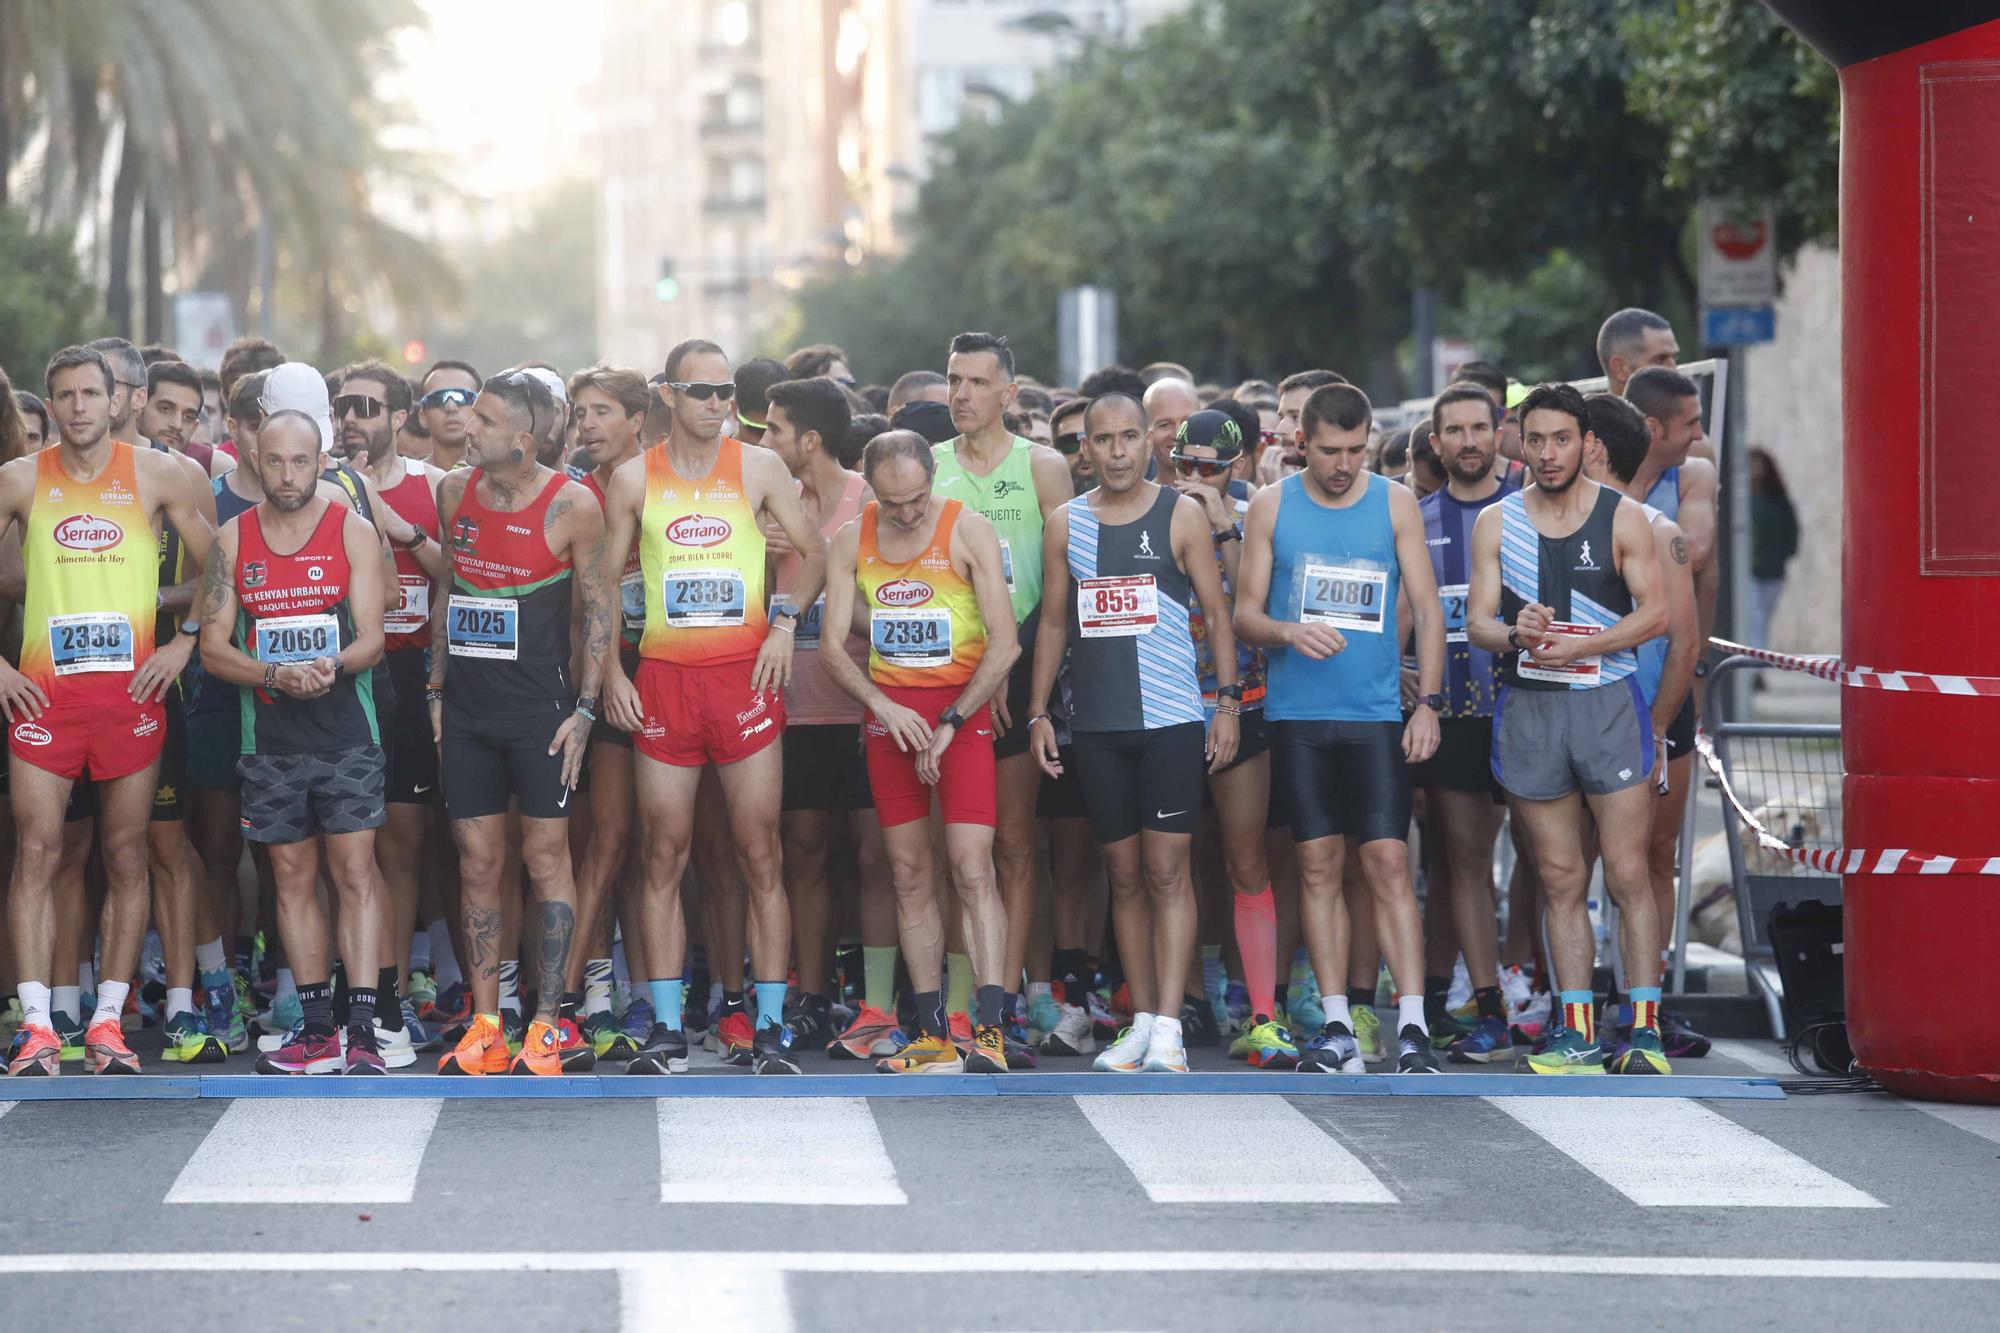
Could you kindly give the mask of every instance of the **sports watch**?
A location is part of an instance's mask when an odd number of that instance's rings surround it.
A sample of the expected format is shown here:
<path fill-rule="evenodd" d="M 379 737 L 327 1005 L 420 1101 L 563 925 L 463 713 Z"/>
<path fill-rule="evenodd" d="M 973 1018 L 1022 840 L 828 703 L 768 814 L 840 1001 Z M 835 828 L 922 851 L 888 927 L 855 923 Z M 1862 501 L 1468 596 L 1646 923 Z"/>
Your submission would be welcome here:
<path fill-rule="evenodd" d="M 1420 697 L 1417 702 L 1429 708 L 1435 713 L 1441 713 L 1444 707 L 1445 699 L 1442 693 L 1434 692 Z"/>
<path fill-rule="evenodd" d="M 956 729 L 962 729 L 967 719 L 953 706 L 945 709 L 938 717 L 938 726 L 950 726 Z"/>

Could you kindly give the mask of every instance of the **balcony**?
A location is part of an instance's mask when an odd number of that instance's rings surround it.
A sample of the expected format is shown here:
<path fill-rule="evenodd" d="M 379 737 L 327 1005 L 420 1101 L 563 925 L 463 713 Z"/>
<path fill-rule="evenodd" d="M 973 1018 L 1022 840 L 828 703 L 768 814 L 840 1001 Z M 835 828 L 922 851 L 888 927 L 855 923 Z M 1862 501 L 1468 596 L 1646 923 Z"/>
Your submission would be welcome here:
<path fill-rule="evenodd" d="M 705 214 L 716 217 L 758 215 L 765 211 L 767 200 L 762 190 L 754 193 L 736 194 L 717 194 L 708 196 L 703 200 L 702 207 Z"/>
<path fill-rule="evenodd" d="M 697 133 L 700 138 L 711 141 L 723 141 L 761 137 L 764 129 L 764 122 L 761 116 L 750 119 L 737 119 L 726 117 L 712 117 L 702 120 L 697 127 Z"/>

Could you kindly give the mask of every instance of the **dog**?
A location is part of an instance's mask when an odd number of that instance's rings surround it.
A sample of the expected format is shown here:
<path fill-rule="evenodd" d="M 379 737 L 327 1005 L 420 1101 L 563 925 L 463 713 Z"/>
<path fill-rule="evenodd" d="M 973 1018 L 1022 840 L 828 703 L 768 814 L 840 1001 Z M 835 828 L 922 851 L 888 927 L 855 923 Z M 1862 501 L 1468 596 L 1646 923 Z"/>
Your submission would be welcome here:
<path fill-rule="evenodd" d="M 1722 832 L 1697 840 L 1688 872 L 1690 884 L 1690 938 L 1740 957 L 1743 949 L 1729 854 Z M 1821 838 L 1823 822 L 1819 811 L 1826 808 L 1824 792 L 1808 791 L 1800 801 L 1768 800 L 1751 813 L 1758 824 L 1795 847 L 1811 846 Z M 1800 876 L 1821 873 L 1764 848 L 1750 827 L 1738 822 L 1735 830 L 1747 876 Z"/>

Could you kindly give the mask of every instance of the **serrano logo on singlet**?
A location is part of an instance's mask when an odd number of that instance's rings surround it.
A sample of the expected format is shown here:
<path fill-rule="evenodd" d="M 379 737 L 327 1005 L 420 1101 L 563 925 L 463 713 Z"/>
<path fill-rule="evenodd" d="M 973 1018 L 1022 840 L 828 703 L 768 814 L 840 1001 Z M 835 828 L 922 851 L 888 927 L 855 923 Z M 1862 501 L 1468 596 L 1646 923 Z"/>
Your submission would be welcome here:
<path fill-rule="evenodd" d="M 880 604 L 887 607 L 909 607 L 918 606 L 930 600 L 934 591 L 929 584 L 914 579 L 900 578 L 884 584 L 876 591 L 876 598 Z"/>
<path fill-rule="evenodd" d="M 119 544 L 123 536 L 123 527 L 111 520 L 86 513 L 72 516 L 56 524 L 52 534 L 57 543 L 69 549 L 95 553 Z"/>
<path fill-rule="evenodd" d="M 46 730 L 32 723 L 24 723 L 15 726 L 13 733 L 15 739 L 27 745 L 41 747 L 52 743 L 52 735 Z"/>
<path fill-rule="evenodd" d="M 669 541 L 681 546 L 705 548 L 720 544 L 731 536 L 733 527 L 726 519 L 691 513 L 676 520 L 667 526 L 665 534 Z"/>

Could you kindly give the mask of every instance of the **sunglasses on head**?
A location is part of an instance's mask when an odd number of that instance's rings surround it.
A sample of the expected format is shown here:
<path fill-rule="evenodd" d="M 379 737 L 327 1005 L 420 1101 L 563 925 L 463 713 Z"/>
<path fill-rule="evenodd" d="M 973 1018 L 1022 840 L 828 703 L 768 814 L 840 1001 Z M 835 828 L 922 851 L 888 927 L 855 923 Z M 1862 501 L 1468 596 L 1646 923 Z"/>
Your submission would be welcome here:
<path fill-rule="evenodd" d="M 382 414 L 387 405 L 384 400 L 360 394 L 340 395 L 334 399 L 333 406 L 336 417 L 345 416 L 351 414 L 362 419 L 372 419 Z"/>
<path fill-rule="evenodd" d="M 1226 472 L 1234 463 L 1234 459 L 1217 459 L 1195 458 L 1175 453 L 1171 458 L 1181 472 L 1195 474 L 1206 477 Z"/>
<path fill-rule="evenodd" d="M 729 402 L 735 396 L 735 387 L 733 382 L 669 382 L 668 387 L 686 394 L 698 403 L 716 399 Z"/>
<path fill-rule="evenodd" d="M 419 406 L 425 408 L 462 407 L 470 406 L 478 395 L 476 390 L 459 387 L 447 387 L 428 392 L 419 399 Z"/>

